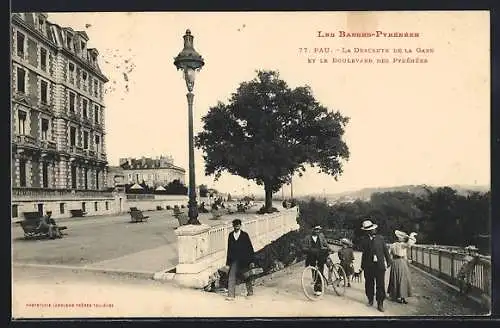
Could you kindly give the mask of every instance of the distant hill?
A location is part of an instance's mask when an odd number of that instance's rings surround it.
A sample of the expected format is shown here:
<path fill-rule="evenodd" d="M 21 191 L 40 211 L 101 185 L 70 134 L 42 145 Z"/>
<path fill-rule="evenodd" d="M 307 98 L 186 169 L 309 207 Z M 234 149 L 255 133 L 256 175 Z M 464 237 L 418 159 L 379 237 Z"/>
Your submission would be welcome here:
<path fill-rule="evenodd" d="M 414 185 L 402 185 L 404 186 L 384 187 L 379 187 L 365 188 L 358 190 L 332 194 L 321 194 L 323 193 L 305 195 L 298 198 L 303 199 L 308 199 L 312 197 L 320 199 L 326 198 L 329 201 L 353 201 L 358 199 L 361 200 L 368 201 L 373 193 L 396 192 L 409 192 L 418 196 L 425 194 L 425 188 L 432 190 L 436 190 L 438 186 Z M 490 186 L 476 186 L 454 185 L 449 186 L 449 187 L 456 190 L 458 194 L 465 195 L 471 192 L 486 192 L 490 190 Z"/>

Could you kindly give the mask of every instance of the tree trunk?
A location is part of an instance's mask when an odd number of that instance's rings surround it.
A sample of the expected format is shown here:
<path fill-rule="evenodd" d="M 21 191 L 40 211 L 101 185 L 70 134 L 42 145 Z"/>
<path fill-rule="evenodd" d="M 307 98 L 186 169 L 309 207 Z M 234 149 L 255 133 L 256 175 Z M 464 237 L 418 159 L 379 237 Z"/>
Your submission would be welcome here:
<path fill-rule="evenodd" d="M 266 210 L 270 210 L 272 207 L 272 189 L 269 183 L 265 183 L 265 208 Z"/>

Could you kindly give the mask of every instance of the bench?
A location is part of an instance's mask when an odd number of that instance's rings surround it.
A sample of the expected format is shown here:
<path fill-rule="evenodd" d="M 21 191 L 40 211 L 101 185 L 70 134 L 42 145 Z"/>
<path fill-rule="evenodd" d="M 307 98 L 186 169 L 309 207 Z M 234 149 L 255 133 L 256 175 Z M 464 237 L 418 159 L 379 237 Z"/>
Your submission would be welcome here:
<path fill-rule="evenodd" d="M 40 220 L 43 218 L 41 217 L 37 218 L 32 218 L 25 220 L 19 222 L 24 232 L 24 237 L 27 238 L 45 237 L 49 237 L 49 230 L 47 229 L 39 229 Z M 67 227 L 65 226 L 56 226 L 59 231 L 59 237 L 62 237 L 61 231 L 67 229 Z"/>
<path fill-rule="evenodd" d="M 71 216 L 74 217 L 84 217 L 87 213 L 85 212 L 81 209 L 72 209 L 71 211 L 70 209 Z"/>
<path fill-rule="evenodd" d="M 142 211 L 136 210 L 130 212 L 131 218 L 131 222 L 139 222 L 148 221 L 146 220 L 150 217 L 148 216 L 144 216 Z"/>

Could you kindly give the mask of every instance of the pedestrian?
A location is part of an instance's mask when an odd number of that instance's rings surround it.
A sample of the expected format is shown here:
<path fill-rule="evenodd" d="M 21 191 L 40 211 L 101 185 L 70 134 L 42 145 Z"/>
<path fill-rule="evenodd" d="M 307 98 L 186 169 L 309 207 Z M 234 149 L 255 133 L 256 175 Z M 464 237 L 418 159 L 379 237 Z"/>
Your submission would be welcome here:
<path fill-rule="evenodd" d="M 411 297 L 412 295 L 412 291 L 411 276 L 408 264 L 407 255 L 407 251 L 411 245 L 416 244 L 415 233 L 409 235 L 404 232 L 395 229 L 395 234 L 398 240 L 398 241 L 392 244 L 389 251 L 392 257 L 392 265 L 390 271 L 388 289 L 388 293 L 391 300 L 399 302 L 403 304 L 408 304 L 406 298 Z"/>
<path fill-rule="evenodd" d="M 247 269 L 251 269 L 255 267 L 254 261 L 254 249 L 248 233 L 241 230 L 241 220 L 239 219 L 232 220 L 233 230 L 228 237 L 228 244 L 226 265 L 229 266 L 228 289 L 228 296 L 225 300 L 234 300 L 237 281 Z M 253 295 L 253 289 L 252 278 L 251 276 L 246 279 L 245 280 L 247 292 L 247 296 Z"/>
<path fill-rule="evenodd" d="M 354 264 L 353 266 L 354 259 L 354 255 L 352 247 L 352 244 L 350 240 L 346 238 L 341 239 L 342 248 L 338 251 L 338 255 L 340 262 L 341 267 L 343 268 L 345 273 L 347 277 L 347 287 L 351 287 L 350 281 L 352 276 L 354 272 Z"/>
<path fill-rule="evenodd" d="M 311 233 L 306 236 L 303 243 L 303 249 L 306 254 L 305 266 L 317 266 L 320 272 L 324 272 L 324 266 L 327 261 L 329 250 L 328 244 L 326 238 L 322 232 L 322 227 L 318 225 L 318 226 L 313 227 Z M 314 271 L 312 279 L 316 281 L 314 287 L 314 292 L 316 296 L 321 295 L 321 280 L 314 277 Z"/>
<path fill-rule="evenodd" d="M 384 238 L 377 234 L 377 227 L 371 220 L 367 219 L 362 222 L 361 230 L 367 234 L 360 239 L 359 244 L 362 253 L 361 268 L 364 272 L 365 284 L 365 293 L 368 299 L 368 304 L 372 307 L 374 300 L 374 295 L 377 302 L 377 309 L 382 312 L 384 311 L 385 289 L 385 279 L 386 265 L 391 266 L 391 259 Z"/>

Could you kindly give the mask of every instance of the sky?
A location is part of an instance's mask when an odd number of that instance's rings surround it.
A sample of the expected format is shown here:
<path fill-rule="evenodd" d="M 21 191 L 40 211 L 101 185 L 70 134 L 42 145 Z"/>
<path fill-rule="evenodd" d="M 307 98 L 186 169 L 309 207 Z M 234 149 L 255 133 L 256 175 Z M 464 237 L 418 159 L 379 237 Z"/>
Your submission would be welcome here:
<path fill-rule="evenodd" d="M 106 146 L 109 165 L 117 165 L 120 157 L 173 155 L 175 164 L 188 169 L 188 128 L 186 86 L 181 73 L 174 66 L 173 59 L 183 49 L 183 34 L 189 27 L 194 37 L 194 48 L 205 58 L 205 66 L 197 75 L 194 90 L 194 134 L 202 130 L 201 118 L 219 101 L 226 102 L 241 82 L 253 79 L 257 69 L 276 69 L 291 88 L 308 84 L 320 103 L 349 117 L 345 138 L 351 154 L 338 181 L 311 168 L 303 177 L 293 177 L 293 195 L 313 193 L 335 193 L 370 187 L 412 184 L 445 185 L 490 185 L 490 118 L 489 17 L 487 12 L 471 12 L 281 12 L 183 13 L 178 12 L 62 13 L 49 13 L 49 21 L 78 30 L 86 31 L 90 39 L 87 46 L 98 48 L 100 68 L 109 79 L 105 94 Z M 215 183 L 213 176 L 205 176 L 202 150 L 195 150 L 196 182 L 225 192 L 262 194 L 262 187 L 236 176 L 225 174 Z M 376 32 L 419 32 L 419 38 L 339 37 L 338 32 Z M 403 54 L 343 53 L 342 48 L 353 51 L 357 48 L 403 48 Z M 330 62 L 335 58 L 388 58 L 390 63 L 360 64 Z M 392 63 L 395 57 L 427 59 L 427 64 Z M 318 37 L 318 31 L 335 33 L 336 37 Z M 416 53 L 417 48 L 432 49 L 433 53 Z M 320 49 L 330 48 L 330 54 L 319 53 Z M 320 58 L 328 59 L 329 63 L 319 63 Z M 412 49 L 412 54 L 404 54 L 405 49 Z M 285 186 L 285 193 L 290 194 L 290 186 Z M 315 57 L 316 63 L 307 63 Z"/>

